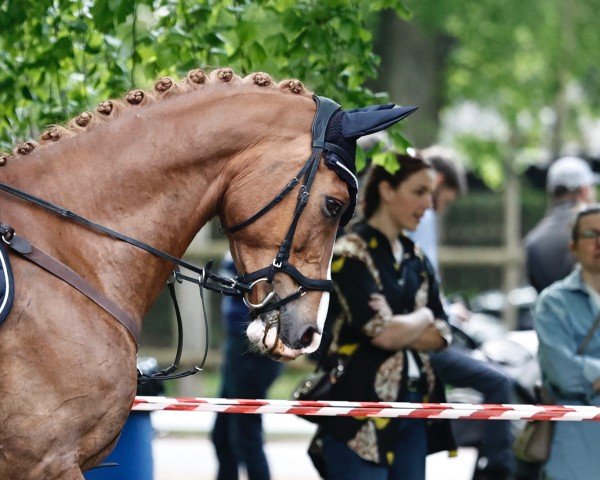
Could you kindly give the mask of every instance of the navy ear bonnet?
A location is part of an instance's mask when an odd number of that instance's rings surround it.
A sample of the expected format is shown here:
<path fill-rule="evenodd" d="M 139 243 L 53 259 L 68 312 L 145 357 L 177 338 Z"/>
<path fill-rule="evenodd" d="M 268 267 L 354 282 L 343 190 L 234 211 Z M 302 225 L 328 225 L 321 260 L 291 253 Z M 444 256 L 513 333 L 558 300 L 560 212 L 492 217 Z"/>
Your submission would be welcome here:
<path fill-rule="evenodd" d="M 339 227 L 345 226 L 353 216 L 356 207 L 358 190 L 358 182 L 356 175 L 355 155 L 356 151 L 356 140 L 362 136 L 370 134 L 385 129 L 401 120 L 415 111 L 418 107 L 398 107 L 392 104 L 377 105 L 345 111 L 336 103 L 325 97 L 313 96 L 317 106 L 317 113 L 313 122 L 313 147 L 322 147 L 325 151 L 325 163 L 327 167 L 335 171 L 338 175 L 348 186 L 350 197 L 350 203 L 343 215 Z"/>

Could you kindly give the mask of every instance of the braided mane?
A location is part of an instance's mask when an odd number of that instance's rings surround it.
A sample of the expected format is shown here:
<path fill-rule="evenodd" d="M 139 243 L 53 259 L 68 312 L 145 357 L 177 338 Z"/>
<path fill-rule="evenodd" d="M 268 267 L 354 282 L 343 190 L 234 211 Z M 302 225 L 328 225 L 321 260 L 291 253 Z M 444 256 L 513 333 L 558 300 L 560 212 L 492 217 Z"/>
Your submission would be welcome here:
<path fill-rule="evenodd" d="M 27 141 L 16 146 L 10 154 L 0 154 L 0 167 L 18 156 L 27 155 L 37 148 L 57 142 L 62 138 L 72 137 L 83 131 L 89 131 L 95 126 L 101 124 L 119 116 L 125 111 L 154 103 L 175 95 L 179 95 L 198 90 L 209 84 L 248 85 L 254 85 L 258 87 L 275 89 L 297 95 L 306 96 L 313 95 L 299 80 L 289 79 L 276 83 L 268 74 L 261 72 L 252 73 L 242 78 L 234 73 L 230 67 L 214 69 L 208 73 L 199 68 L 192 70 L 181 81 L 176 81 L 169 77 L 163 77 L 155 81 L 153 88 L 148 91 L 137 89 L 129 91 L 123 99 L 109 100 L 101 102 L 93 112 L 85 111 L 68 121 L 65 126 L 59 125 L 52 125 L 41 134 L 39 142 Z"/>

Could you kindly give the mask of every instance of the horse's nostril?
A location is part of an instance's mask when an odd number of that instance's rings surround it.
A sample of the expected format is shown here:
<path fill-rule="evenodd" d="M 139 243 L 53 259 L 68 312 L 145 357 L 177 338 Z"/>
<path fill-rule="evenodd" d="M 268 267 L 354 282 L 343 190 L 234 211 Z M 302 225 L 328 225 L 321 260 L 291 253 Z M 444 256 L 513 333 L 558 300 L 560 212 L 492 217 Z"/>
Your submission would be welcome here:
<path fill-rule="evenodd" d="M 301 348 L 305 348 L 309 346 L 312 342 L 315 332 L 316 334 L 316 329 L 312 328 L 314 327 L 307 327 L 303 334 L 301 335 L 300 340 Z"/>

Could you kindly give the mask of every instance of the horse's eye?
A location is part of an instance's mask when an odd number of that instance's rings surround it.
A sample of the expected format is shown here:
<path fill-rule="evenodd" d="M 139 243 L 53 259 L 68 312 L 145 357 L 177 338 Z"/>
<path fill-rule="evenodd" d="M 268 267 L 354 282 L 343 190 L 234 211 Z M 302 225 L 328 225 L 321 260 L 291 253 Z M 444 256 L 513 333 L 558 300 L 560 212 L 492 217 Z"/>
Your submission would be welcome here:
<path fill-rule="evenodd" d="M 343 208 L 343 203 L 338 200 L 334 198 L 330 197 L 326 197 L 325 203 L 325 207 L 330 216 L 335 218 L 336 217 L 340 214 Z"/>

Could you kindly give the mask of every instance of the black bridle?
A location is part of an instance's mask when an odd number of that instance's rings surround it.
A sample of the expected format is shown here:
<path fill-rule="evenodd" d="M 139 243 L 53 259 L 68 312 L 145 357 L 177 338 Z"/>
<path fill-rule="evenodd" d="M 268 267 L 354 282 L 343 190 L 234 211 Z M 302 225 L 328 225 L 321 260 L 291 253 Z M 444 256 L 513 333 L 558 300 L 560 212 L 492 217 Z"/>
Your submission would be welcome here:
<path fill-rule="evenodd" d="M 237 232 L 257 220 L 278 203 L 298 183 L 300 178 L 304 178 L 299 191 L 293 218 L 285 238 L 281 244 L 277 253 L 271 264 L 254 272 L 237 276 L 236 281 L 251 288 L 262 282 L 272 284 L 275 274 L 279 272 L 288 274 L 300 285 L 295 293 L 275 302 L 270 302 L 275 294 L 273 290 L 258 304 L 251 303 L 248 298 L 249 293 L 244 293 L 243 300 L 251 310 L 251 316 L 255 318 L 262 313 L 276 309 L 299 298 L 309 290 L 318 290 L 333 291 L 333 283 L 329 280 L 311 279 L 303 275 L 299 270 L 289 263 L 291 248 L 297 225 L 301 215 L 309 200 L 310 191 L 320 160 L 320 151 L 317 156 L 314 152 L 298 173 L 274 200 L 249 219 L 233 227 L 220 227 L 224 234 L 231 234 Z"/>
<path fill-rule="evenodd" d="M 251 303 L 248 298 L 248 293 L 244 292 L 243 297 L 245 303 L 251 310 L 251 315 L 254 319 L 261 314 L 274 310 L 303 296 L 308 290 L 325 291 L 329 292 L 333 291 L 333 281 L 325 279 L 314 279 L 306 277 L 288 261 L 290 256 L 292 244 L 299 220 L 310 198 L 310 192 L 323 152 L 341 150 L 339 146 L 325 142 L 325 135 L 328 123 L 333 114 L 340 108 L 338 104 L 324 97 L 313 96 L 318 108 L 312 124 L 312 153 L 298 173 L 292 179 L 272 200 L 255 214 L 246 220 L 232 227 L 221 226 L 221 231 L 226 234 L 233 234 L 245 228 L 255 222 L 278 204 L 286 195 L 292 191 L 302 178 L 302 183 L 299 190 L 294 214 L 286 235 L 271 265 L 250 273 L 238 275 L 236 281 L 251 288 L 262 282 L 272 284 L 275 274 L 280 272 L 289 275 L 299 284 L 297 291 L 277 301 L 271 301 L 275 294 L 273 290 L 258 304 Z"/>
<path fill-rule="evenodd" d="M 348 153 L 338 145 L 324 141 L 329 120 L 341 107 L 331 100 L 324 97 L 313 96 L 317 109 L 312 126 L 312 153 L 299 172 L 272 201 L 247 220 L 232 227 L 222 227 L 222 231 L 227 234 L 233 234 L 251 224 L 264 215 L 282 200 L 302 180 L 292 221 L 286 235 L 271 265 L 250 273 L 238 275 L 234 278 L 224 277 L 211 272 L 212 262 L 208 262 L 204 268 L 196 266 L 153 247 L 145 243 L 89 220 L 66 209 L 0 181 L 0 190 L 27 201 L 72 221 L 148 252 L 171 263 L 176 266 L 169 284 L 181 332 L 181 322 L 179 310 L 172 286 L 175 281 L 181 282 L 185 280 L 199 285 L 201 297 L 203 288 L 226 295 L 242 297 L 251 310 L 254 317 L 282 306 L 299 298 L 309 290 L 332 292 L 333 288 L 332 280 L 307 278 L 296 268 L 288 262 L 293 240 L 300 217 L 309 200 L 310 192 L 324 150 L 347 159 Z M 253 304 L 248 301 L 247 297 L 258 283 L 265 282 L 271 284 L 277 272 L 284 273 L 292 277 L 300 286 L 296 292 L 280 300 L 271 302 L 274 292 L 269 293 L 261 303 Z M 176 359 L 171 367 L 151 376 L 141 376 L 142 380 L 175 378 L 200 371 L 200 366 L 182 374 L 172 374 L 178 365 L 181 352 L 181 336 L 180 332 Z M 179 267 L 198 274 L 197 278 L 182 274 Z M 208 345 L 208 340 L 205 346 L 203 364 L 206 357 Z M 356 187 L 349 184 L 352 189 Z"/>

